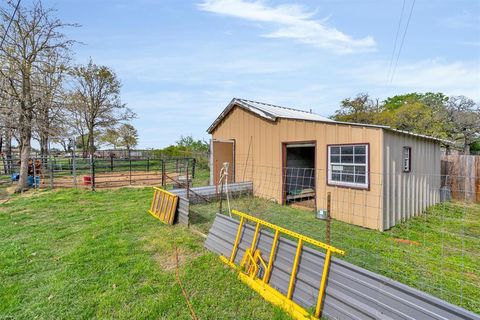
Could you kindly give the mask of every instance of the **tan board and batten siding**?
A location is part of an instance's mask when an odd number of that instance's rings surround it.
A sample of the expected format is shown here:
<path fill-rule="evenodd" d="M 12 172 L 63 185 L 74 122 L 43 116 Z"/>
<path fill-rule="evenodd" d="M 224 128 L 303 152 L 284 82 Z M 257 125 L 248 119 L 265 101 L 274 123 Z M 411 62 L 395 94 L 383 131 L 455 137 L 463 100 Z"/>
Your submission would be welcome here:
<path fill-rule="evenodd" d="M 214 130 L 211 137 L 215 140 L 235 139 L 235 172 L 236 182 L 245 181 L 253 181 L 254 195 L 275 200 L 281 204 L 282 198 L 282 142 L 309 141 L 316 140 L 316 182 L 317 208 L 326 208 L 326 192 L 332 192 L 332 217 L 345 222 L 374 229 L 382 229 L 381 213 L 382 207 L 382 178 L 381 174 L 382 170 L 382 138 L 381 129 L 367 127 L 278 118 L 276 122 L 271 122 L 241 108 L 234 107 Z M 339 144 L 341 143 L 369 143 L 370 153 L 370 190 L 364 190 L 327 186 L 326 180 L 327 170 L 327 159 L 326 152 L 328 144 Z"/>
<path fill-rule="evenodd" d="M 433 143 L 429 140 L 400 133 L 393 133 L 378 127 L 278 118 L 273 122 L 245 109 L 235 106 L 211 132 L 213 141 L 235 139 L 235 182 L 253 181 L 253 189 L 256 196 L 282 202 L 282 143 L 289 142 L 316 141 L 316 205 L 318 209 L 326 208 L 327 191 L 332 193 L 332 218 L 363 227 L 380 230 L 388 229 L 397 222 L 419 213 L 427 206 L 439 201 L 438 192 L 440 184 L 440 151 L 438 143 Z M 357 189 L 327 185 L 327 144 L 353 144 L 356 143 L 369 143 L 369 189 Z M 401 168 L 402 150 L 403 146 L 412 146 L 412 173 L 403 173 Z M 423 174 L 415 176 L 416 172 Z"/>
<path fill-rule="evenodd" d="M 384 201 L 383 205 L 384 209 L 384 230 L 394 226 L 397 222 L 406 220 L 423 212 L 427 207 L 439 202 L 441 198 L 439 194 L 441 181 L 440 170 L 441 162 L 440 149 L 440 145 L 438 141 L 434 141 L 419 137 L 384 130 L 383 136 L 384 144 Z M 402 161 L 402 153 L 404 145 L 412 148 L 411 171 L 407 173 L 403 172 Z"/>

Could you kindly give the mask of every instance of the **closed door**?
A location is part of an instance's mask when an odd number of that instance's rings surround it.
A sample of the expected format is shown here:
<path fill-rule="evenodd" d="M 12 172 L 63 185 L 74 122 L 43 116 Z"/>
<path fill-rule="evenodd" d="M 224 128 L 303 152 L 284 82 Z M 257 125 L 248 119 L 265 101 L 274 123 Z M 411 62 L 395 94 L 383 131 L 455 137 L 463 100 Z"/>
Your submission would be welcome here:
<path fill-rule="evenodd" d="M 213 169 L 214 171 L 213 175 L 214 179 L 213 182 L 216 186 L 219 182 L 220 178 L 220 171 L 226 161 L 229 165 L 228 172 L 228 183 L 233 183 L 235 180 L 235 161 L 234 163 L 235 155 L 234 156 L 235 148 L 235 144 L 233 140 L 223 141 L 217 141 L 213 140 Z"/>

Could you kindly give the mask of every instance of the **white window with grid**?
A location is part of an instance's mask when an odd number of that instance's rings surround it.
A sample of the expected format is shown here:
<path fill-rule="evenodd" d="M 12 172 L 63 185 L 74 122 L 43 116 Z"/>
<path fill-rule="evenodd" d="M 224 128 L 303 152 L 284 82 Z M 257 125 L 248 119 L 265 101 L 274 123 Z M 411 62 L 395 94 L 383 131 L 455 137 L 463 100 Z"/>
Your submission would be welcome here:
<path fill-rule="evenodd" d="M 328 146 L 328 184 L 348 187 L 363 188 L 369 188 L 369 166 L 368 168 L 369 151 L 368 144 L 356 144 L 354 145 L 336 145 Z"/>

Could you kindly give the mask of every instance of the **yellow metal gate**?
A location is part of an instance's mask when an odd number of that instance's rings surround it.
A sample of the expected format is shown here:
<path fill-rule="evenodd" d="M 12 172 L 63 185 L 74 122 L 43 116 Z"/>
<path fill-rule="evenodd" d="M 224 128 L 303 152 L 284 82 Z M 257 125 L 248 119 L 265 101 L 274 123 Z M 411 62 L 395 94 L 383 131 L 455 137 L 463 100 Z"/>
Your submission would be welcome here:
<path fill-rule="evenodd" d="M 172 225 L 174 222 L 177 206 L 178 200 L 178 196 L 160 188 L 154 187 L 154 193 L 150 209 L 148 212 L 153 216 L 163 222 Z"/>
<path fill-rule="evenodd" d="M 281 307 L 296 319 L 319 319 L 322 309 L 327 278 L 330 264 L 331 254 L 336 253 L 344 255 L 344 251 L 334 247 L 262 220 L 238 211 L 232 209 L 232 213 L 240 217 L 239 225 L 233 247 L 230 257 L 221 256 L 222 261 L 239 272 L 239 278 L 260 294 L 268 301 Z M 304 243 L 308 243 L 326 251 L 325 262 L 323 268 L 322 277 L 319 286 L 318 296 L 315 310 L 313 315 L 292 300 L 296 277 L 301 253 Z M 278 243 L 280 234 L 286 235 L 297 240 L 297 246 L 288 287 L 288 291 L 286 296 L 269 285 L 271 271 L 274 266 L 274 258 Z M 255 230 L 250 248 L 247 248 L 239 266 L 235 265 L 234 261 L 238 249 L 243 227 L 248 222 L 254 223 Z M 257 242 L 260 235 L 260 229 L 262 227 L 274 230 L 274 235 L 272 245 L 267 263 L 263 257 L 260 249 L 256 248 Z M 264 270 L 263 277 L 259 277 L 259 272 L 260 268 Z"/>

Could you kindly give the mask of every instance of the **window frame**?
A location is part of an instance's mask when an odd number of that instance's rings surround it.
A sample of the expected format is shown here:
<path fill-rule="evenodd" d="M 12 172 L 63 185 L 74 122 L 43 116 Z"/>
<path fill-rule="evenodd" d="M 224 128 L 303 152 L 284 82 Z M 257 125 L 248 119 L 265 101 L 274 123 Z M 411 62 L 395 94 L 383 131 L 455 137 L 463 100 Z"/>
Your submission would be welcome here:
<path fill-rule="evenodd" d="M 405 173 L 407 173 L 411 172 L 412 168 L 412 148 L 409 146 L 403 146 L 402 151 L 402 171 Z M 405 150 L 408 150 L 408 169 L 406 169 L 405 164 Z"/>
<path fill-rule="evenodd" d="M 345 188 L 365 190 L 370 190 L 370 144 L 366 142 L 364 143 L 352 143 L 332 144 L 328 144 L 327 147 L 326 158 L 327 156 L 327 185 L 332 186 Z M 332 174 L 331 165 L 332 167 L 331 158 L 331 147 L 354 147 L 356 146 L 365 146 L 365 154 L 366 158 L 365 165 L 365 183 L 346 182 L 336 181 L 332 180 Z M 343 163 L 338 165 L 350 165 L 355 166 L 355 163 L 347 164 Z"/>

